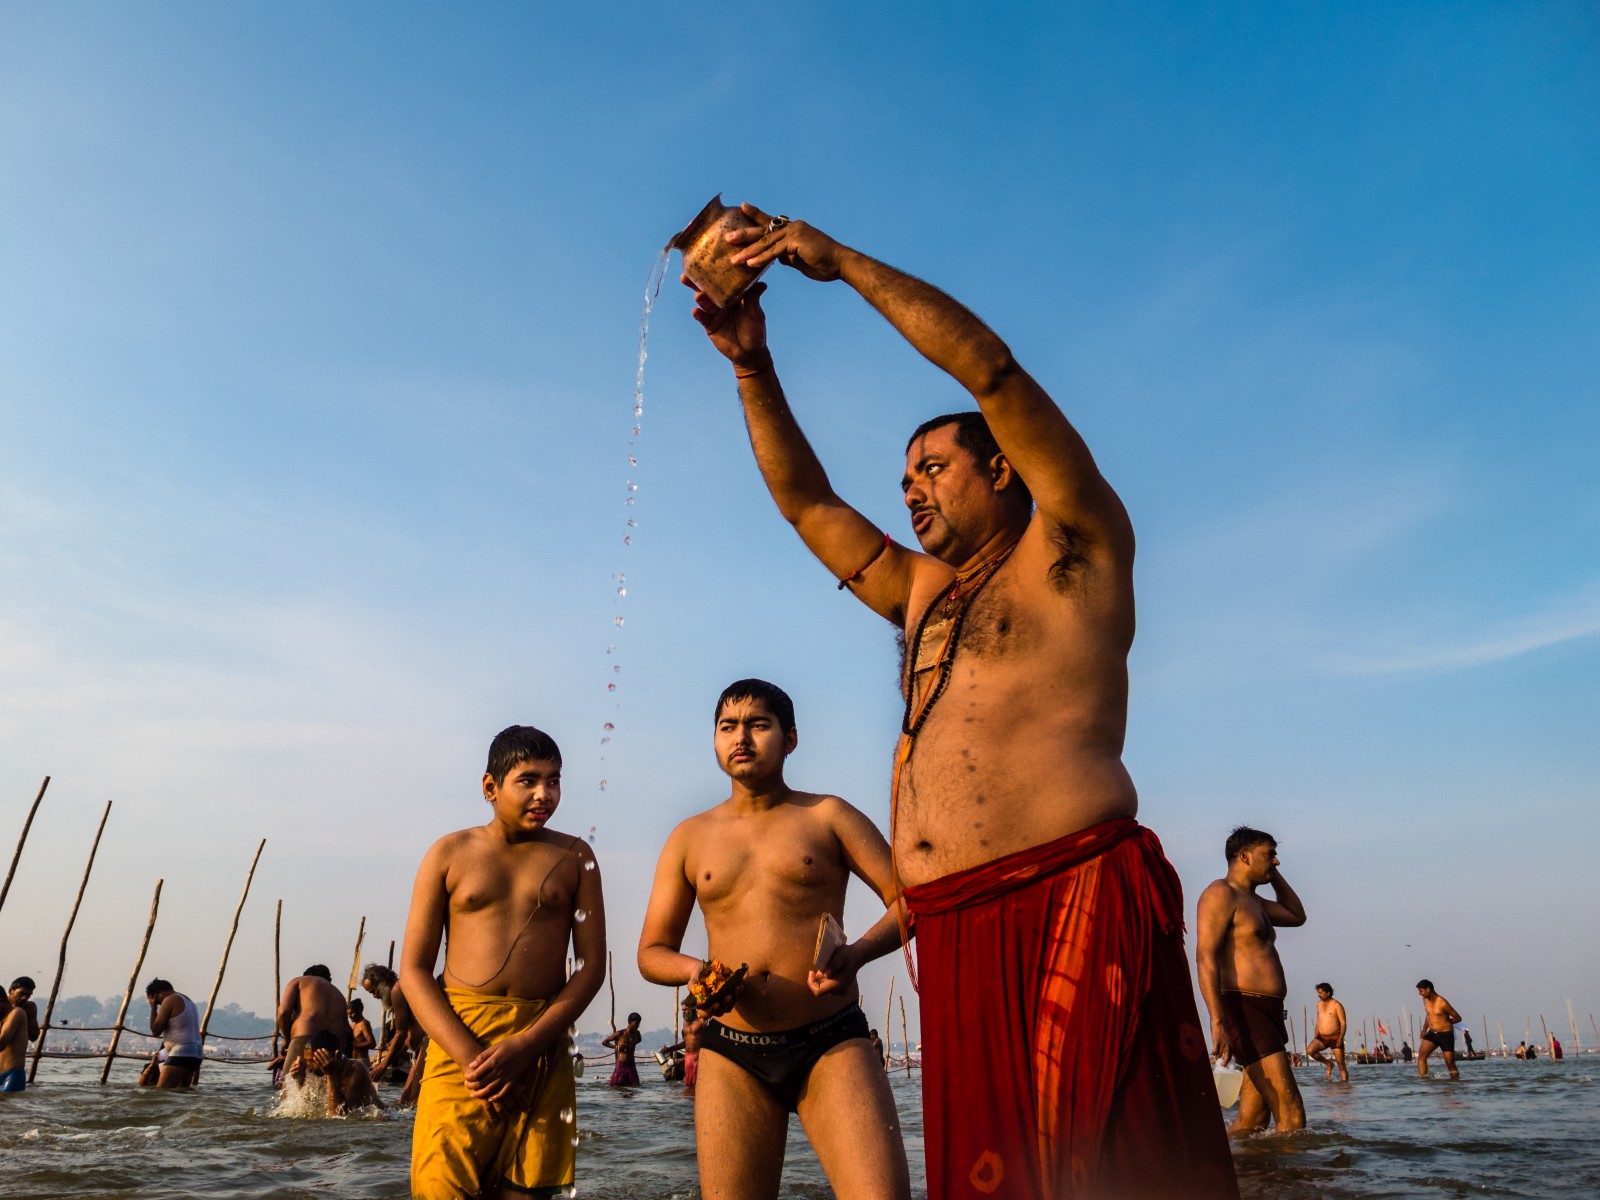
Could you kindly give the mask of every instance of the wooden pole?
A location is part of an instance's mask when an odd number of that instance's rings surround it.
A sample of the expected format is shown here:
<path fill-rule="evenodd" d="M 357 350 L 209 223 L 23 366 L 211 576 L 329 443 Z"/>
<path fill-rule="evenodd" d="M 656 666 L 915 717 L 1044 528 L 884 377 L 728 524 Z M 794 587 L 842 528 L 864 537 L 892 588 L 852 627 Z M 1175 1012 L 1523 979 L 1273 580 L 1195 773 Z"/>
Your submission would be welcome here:
<path fill-rule="evenodd" d="M 107 801 L 94 839 L 86 868 L 61 942 L 58 968 L 36 1044 L 29 1072 L 29 1083 L 33 1083 L 48 1033 L 54 1005 L 57 1000 L 65 968 L 68 942 L 90 875 L 102 834 L 112 805 L 112 801 Z"/>
<path fill-rule="evenodd" d="M 680 987 L 675 984 L 674 991 L 674 1043 L 682 1040 L 680 1029 L 681 1006 L 680 1001 Z"/>
<path fill-rule="evenodd" d="M 393 970 L 394 953 L 396 944 L 395 939 L 391 939 L 389 945 L 387 963 L 388 970 Z"/>
<path fill-rule="evenodd" d="M 1567 1003 L 1569 1018 L 1574 1044 L 1574 1053 L 1581 1053 L 1582 1048 L 1581 1041 L 1573 1007 L 1570 998 Z"/>
<path fill-rule="evenodd" d="M 903 1043 L 906 1059 L 906 1073 L 909 1079 L 912 1070 L 911 1053 L 903 995 L 900 1000 L 900 1009 L 902 1020 Z"/>
<path fill-rule="evenodd" d="M 21 834 L 3 885 L 0 889 L 0 908 L 2 908 L 12 883 L 13 878 L 36 811 L 52 778 L 46 775 L 25 820 Z"/>
<path fill-rule="evenodd" d="M 107 1081 L 116 1053 L 128 1008 L 145 958 L 156 920 L 164 880 L 158 880 L 145 932 L 125 994 L 115 1022 L 113 1034 L 99 1081 L 103 1086 Z"/>
<path fill-rule="evenodd" d="M 365 918 L 363 914 L 360 921 L 350 976 L 347 988 L 347 1003 L 354 995 L 360 967 L 361 950 L 364 939 Z"/>
<path fill-rule="evenodd" d="M 1544 1035 L 1544 1042 L 1548 1054 L 1550 1051 L 1550 1043 L 1548 1027 L 1544 1016 L 1541 1012 L 1541 1024 Z"/>
<path fill-rule="evenodd" d="M 891 1019 L 894 996 L 894 977 L 892 974 L 888 994 L 883 1039 L 892 1051 L 892 1024 Z M 884 1067 L 887 1071 L 887 1062 Z"/>
<path fill-rule="evenodd" d="M 1591 1026 L 1595 1029 L 1596 1033 L 1597 1041 L 1600 1041 L 1600 1026 L 1596 1026 L 1594 1015 L 1590 1013 Z"/>
<path fill-rule="evenodd" d="M 273 1014 L 272 1056 L 275 1060 L 278 1054 L 280 1033 L 277 1017 L 278 1007 L 282 995 L 281 974 L 281 925 L 282 901 L 280 897 L 276 906 L 274 949 L 274 991 L 271 1010 Z"/>
<path fill-rule="evenodd" d="M 617 1033 L 616 1018 L 616 1004 L 612 952 L 608 950 L 608 960 L 607 979 L 610 992 L 610 1025 L 613 1033 Z M 613 1052 L 614 1059 L 618 1057 L 618 1052 L 614 1047 Z"/>
<path fill-rule="evenodd" d="M 247 898 L 254 872 L 267 839 L 263 838 L 260 843 L 250 866 L 242 893 L 236 909 L 221 959 L 217 976 L 207 1002 L 207 1007 L 201 1023 L 199 1037 L 203 1057 L 205 1039 L 217 996 L 221 986 L 244 904 Z"/>
<path fill-rule="evenodd" d="M 1489 1037 L 1489 1026 L 1487 1020 L 1486 1014 L 1481 1014 L 1484 1030 L 1484 1053 L 1486 1057 L 1492 1044 Z"/>
<path fill-rule="evenodd" d="M 1302 1050 L 1308 1045 L 1311 1039 L 1312 1028 L 1309 1022 L 1308 1014 L 1309 1010 L 1307 1005 L 1303 1005 L 1302 1020 L 1302 1032 L 1305 1036 L 1305 1040 L 1301 1043 L 1300 1048 Z"/>

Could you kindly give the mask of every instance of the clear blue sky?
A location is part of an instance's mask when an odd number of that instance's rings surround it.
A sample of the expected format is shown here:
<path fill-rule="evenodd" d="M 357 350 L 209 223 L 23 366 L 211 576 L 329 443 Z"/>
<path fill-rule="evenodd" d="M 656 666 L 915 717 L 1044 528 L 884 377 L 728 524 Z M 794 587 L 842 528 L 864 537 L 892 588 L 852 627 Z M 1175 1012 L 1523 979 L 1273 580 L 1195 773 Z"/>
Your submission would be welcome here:
<path fill-rule="evenodd" d="M 416 862 L 434 837 L 484 817 L 477 783 L 489 737 L 512 721 L 543 725 L 566 749 L 568 788 L 558 826 L 594 835 L 607 882 L 620 1007 L 671 1015 L 631 965 L 650 869 L 671 825 L 725 794 L 710 751 L 710 704 L 728 679 L 763 674 L 796 695 L 802 735 L 790 782 L 843 794 L 883 822 L 897 708 L 892 631 L 834 588 L 771 508 L 748 455 L 731 380 L 670 286 L 653 320 L 638 468 L 625 462 L 642 292 L 656 249 L 716 191 L 787 212 L 941 285 L 986 317 L 1079 425 L 1132 513 L 1141 541 L 1128 762 L 1193 905 L 1236 822 L 1274 831 L 1312 922 L 1282 939 L 1295 1008 L 1327 977 L 1357 1016 L 1416 1006 L 1411 984 L 1425 974 L 1475 1023 L 1600 1012 L 1600 737 L 1600 372 L 1600 19 L 1591 5 L 790 5 L 753 15 L 669 5 L 0 4 L 0 851 L 8 856 L 40 776 L 56 776 L 0 921 L 0 973 L 49 979 L 100 805 L 116 802 L 74 938 L 64 991 L 106 995 L 125 986 L 156 878 L 168 881 L 147 967 L 203 998 L 256 840 L 269 839 L 220 1000 L 264 1011 L 271 998 L 272 909 L 283 898 L 285 971 L 324 959 L 342 979 L 363 914 L 379 957 L 400 932 Z M 908 429 L 965 399 L 848 291 L 777 273 L 768 299 L 774 349 L 796 408 L 844 495 L 907 540 L 896 480 Z M 633 546 L 622 545 L 628 479 L 639 483 Z M 881 1012 L 886 966 L 868 978 L 868 1009 Z"/>

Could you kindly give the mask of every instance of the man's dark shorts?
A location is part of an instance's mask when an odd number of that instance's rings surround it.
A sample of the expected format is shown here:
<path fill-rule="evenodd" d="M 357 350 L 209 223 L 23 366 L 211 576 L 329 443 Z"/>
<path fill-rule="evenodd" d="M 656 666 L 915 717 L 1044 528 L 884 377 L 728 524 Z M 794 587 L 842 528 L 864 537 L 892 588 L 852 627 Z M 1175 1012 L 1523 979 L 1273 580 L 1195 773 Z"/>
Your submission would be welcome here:
<path fill-rule="evenodd" d="M 1453 1028 L 1446 1031 L 1425 1030 L 1421 1040 L 1433 1044 L 1439 1051 L 1455 1052 L 1455 1033 Z"/>
<path fill-rule="evenodd" d="M 1233 1058 L 1242 1069 L 1287 1049 L 1288 1038 L 1283 1016 L 1283 998 L 1236 991 L 1222 991 L 1220 1020 Z"/>

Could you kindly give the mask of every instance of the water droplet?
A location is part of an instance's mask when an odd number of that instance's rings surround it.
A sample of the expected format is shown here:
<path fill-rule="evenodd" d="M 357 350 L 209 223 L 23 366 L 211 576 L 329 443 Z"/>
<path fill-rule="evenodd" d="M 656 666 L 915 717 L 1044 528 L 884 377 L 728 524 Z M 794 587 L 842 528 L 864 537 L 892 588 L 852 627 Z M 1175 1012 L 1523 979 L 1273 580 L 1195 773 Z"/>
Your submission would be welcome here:
<path fill-rule="evenodd" d="M 617 594 L 619 598 L 625 598 L 627 595 L 627 589 L 624 585 L 617 588 Z"/>
<path fill-rule="evenodd" d="M 630 506 L 635 505 L 636 497 L 630 495 L 625 499 L 625 504 Z"/>
<path fill-rule="evenodd" d="M 608 683 L 607 688 L 607 692 L 614 692 L 617 690 L 617 686 L 614 682 L 612 683 Z"/>
<path fill-rule="evenodd" d="M 612 722 L 607 722 L 602 725 L 603 730 L 610 732 L 615 730 L 615 726 Z"/>
<path fill-rule="evenodd" d="M 642 417 L 642 404 L 636 403 L 633 409 L 633 415 L 637 418 Z"/>
<path fill-rule="evenodd" d="M 624 624 L 624 619 L 621 615 L 614 617 L 614 624 L 619 627 Z"/>
<path fill-rule="evenodd" d="M 635 467 L 638 465 L 638 460 L 636 456 L 630 454 L 627 457 L 630 466 Z"/>
<path fill-rule="evenodd" d="M 626 535 L 625 535 L 623 539 L 623 544 L 631 546 L 631 537 Z"/>
<path fill-rule="evenodd" d="M 584 869 L 590 871 L 594 870 L 597 866 L 593 860 L 590 860 L 585 863 Z"/>
<path fill-rule="evenodd" d="M 606 790 L 607 782 L 604 778 L 599 781 L 599 789 L 602 791 Z"/>
<path fill-rule="evenodd" d="M 601 744 L 603 745 L 608 744 L 612 739 L 608 736 L 603 736 L 601 739 Z"/>
<path fill-rule="evenodd" d="M 576 1135 L 571 1138 L 571 1144 L 575 1149 L 579 1144 L 579 1139 Z"/>
<path fill-rule="evenodd" d="M 629 527 L 637 528 L 638 524 L 636 519 L 629 517 L 626 522 Z"/>
<path fill-rule="evenodd" d="M 638 484 L 631 481 L 629 481 L 627 485 L 629 492 L 638 492 Z"/>
<path fill-rule="evenodd" d="M 580 908 L 574 910 L 574 921 L 578 923 L 586 922 L 588 914 L 586 910 Z"/>
<path fill-rule="evenodd" d="M 610 655 L 616 651 L 617 647 L 615 644 L 607 646 L 606 650 L 606 654 Z"/>
<path fill-rule="evenodd" d="M 585 960 L 581 957 L 574 958 L 574 971 L 581 971 L 585 965 Z"/>
<path fill-rule="evenodd" d="M 569 1027 L 569 1036 L 576 1038 L 579 1033 L 579 1028 L 575 1023 Z M 579 1051 L 574 1047 L 574 1057 L 578 1057 L 581 1056 Z"/>
<path fill-rule="evenodd" d="M 641 425 L 635 424 L 632 429 L 632 433 L 634 437 L 639 437 L 641 430 Z"/>
<path fill-rule="evenodd" d="M 612 669 L 614 673 L 619 673 L 622 669 L 621 664 L 614 664 Z"/>
<path fill-rule="evenodd" d="M 564 1107 L 560 1112 L 560 1118 L 562 1122 L 570 1124 L 574 1121 L 575 1113 L 571 1107 Z"/>

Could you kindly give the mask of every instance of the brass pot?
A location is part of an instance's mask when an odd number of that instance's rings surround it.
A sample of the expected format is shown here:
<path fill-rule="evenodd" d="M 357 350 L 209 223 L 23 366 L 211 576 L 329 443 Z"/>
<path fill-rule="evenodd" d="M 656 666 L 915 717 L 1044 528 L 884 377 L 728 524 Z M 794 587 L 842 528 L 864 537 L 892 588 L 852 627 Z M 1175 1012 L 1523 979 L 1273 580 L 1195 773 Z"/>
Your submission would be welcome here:
<path fill-rule="evenodd" d="M 745 248 L 726 241 L 725 235 L 732 230 L 758 227 L 758 223 L 744 213 L 740 207 L 724 205 L 719 192 L 688 225 L 669 242 L 667 248 L 680 250 L 683 258 L 683 272 L 699 291 L 706 293 L 718 307 L 726 307 L 741 296 L 764 273 L 765 267 L 757 269 L 731 261 L 731 255 Z"/>

